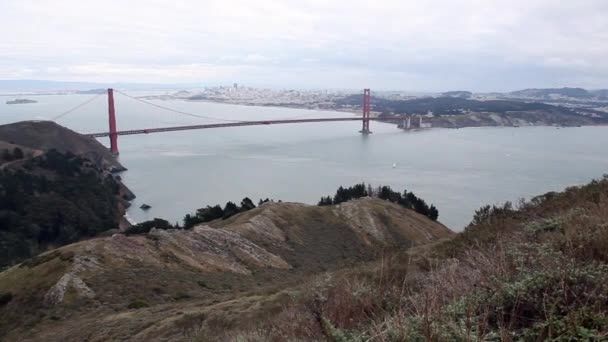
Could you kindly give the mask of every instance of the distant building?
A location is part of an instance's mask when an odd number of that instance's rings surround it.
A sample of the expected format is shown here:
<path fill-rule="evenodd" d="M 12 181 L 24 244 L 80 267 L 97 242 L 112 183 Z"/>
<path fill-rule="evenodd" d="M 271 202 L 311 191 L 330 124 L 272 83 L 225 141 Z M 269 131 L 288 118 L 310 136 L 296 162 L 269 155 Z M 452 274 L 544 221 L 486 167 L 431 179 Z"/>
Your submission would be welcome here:
<path fill-rule="evenodd" d="M 238 84 L 236 83 L 234 83 L 233 86 L 235 90 L 238 89 Z"/>
<path fill-rule="evenodd" d="M 423 117 L 421 116 L 419 116 L 419 128 L 431 128 L 432 126 L 432 124 L 430 123 L 424 123 L 423 121 Z"/>
<path fill-rule="evenodd" d="M 408 130 L 412 129 L 431 128 L 432 128 L 432 123 L 428 122 L 423 122 L 423 116 L 425 115 L 408 115 L 403 118 L 403 122 L 399 123 L 398 127 Z"/>

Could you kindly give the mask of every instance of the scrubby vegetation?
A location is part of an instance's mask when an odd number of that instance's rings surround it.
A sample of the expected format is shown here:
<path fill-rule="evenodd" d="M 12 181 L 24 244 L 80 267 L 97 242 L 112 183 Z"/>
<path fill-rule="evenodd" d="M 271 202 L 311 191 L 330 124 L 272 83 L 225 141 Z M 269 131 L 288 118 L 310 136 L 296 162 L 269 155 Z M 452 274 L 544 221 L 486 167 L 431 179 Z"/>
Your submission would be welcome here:
<path fill-rule="evenodd" d="M 224 335 L 225 340 L 261 341 L 298 340 L 357 341 L 599 341 L 608 339 L 608 179 L 607 175 L 603 179 L 578 188 L 569 188 L 561 193 L 549 193 L 516 205 L 487 206 L 480 209 L 470 225 L 453 239 L 390 256 L 368 267 L 326 274 L 318 277 L 293 292 L 291 302 L 279 313 L 250 329 Z"/>
<path fill-rule="evenodd" d="M 180 229 L 179 225 L 172 225 L 167 221 L 163 219 L 155 218 L 153 220 L 147 221 L 137 224 L 131 226 L 125 229 L 124 232 L 125 235 L 130 235 L 143 234 L 147 233 L 152 229 L 170 230 L 171 229 Z"/>
<path fill-rule="evenodd" d="M 13 297 L 12 293 L 8 292 L 4 293 L 0 293 L 0 307 L 4 305 L 5 305 L 11 301 Z"/>
<path fill-rule="evenodd" d="M 196 213 L 186 215 L 183 220 L 183 227 L 187 229 L 191 228 L 198 224 L 212 221 L 218 219 L 226 219 L 240 213 L 256 208 L 255 204 L 247 197 L 245 197 L 238 207 L 234 202 L 228 201 L 223 209 L 219 204 L 212 207 L 208 206 L 204 208 L 198 209 Z M 268 198 L 264 201 L 260 200 L 260 205 L 268 201 Z"/>
<path fill-rule="evenodd" d="M 373 196 L 398 204 L 406 208 L 414 210 L 419 213 L 426 216 L 435 221 L 438 219 L 439 213 L 437 208 L 433 205 L 429 205 L 422 199 L 417 197 L 414 193 L 404 190 L 403 193 L 393 191 L 389 186 L 381 186 L 375 189 L 370 185 L 363 183 L 346 188 L 340 186 L 333 197 L 330 196 L 322 197 L 318 203 L 319 206 L 339 204 L 347 201 L 364 197 Z"/>
<path fill-rule="evenodd" d="M 149 307 L 149 304 L 145 301 L 140 299 L 132 301 L 128 306 L 127 305 L 128 309 L 139 309 L 147 307 Z"/>
<path fill-rule="evenodd" d="M 112 177 L 106 176 L 89 161 L 71 154 L 64 154 L 51 150 L 42 156 L 24 161 L 22 168 L 0 170 L 0 267 L 6 266 L 35 255 L 51 247 L 61 246 L 118 226 L 118 199 L 119 185 Z M 20 156 L 17 151 L 12 156 Z"/>
<path fill-rule="evenodd" d="M 0 155 L 2 161 L 7 162 L 23 159 L 24 158 L 24 154 L 23 150 L 18 147 L 16 147 L 12 149 L 12 151 L 8 149 L 3 149 L 1 154 Z"/>

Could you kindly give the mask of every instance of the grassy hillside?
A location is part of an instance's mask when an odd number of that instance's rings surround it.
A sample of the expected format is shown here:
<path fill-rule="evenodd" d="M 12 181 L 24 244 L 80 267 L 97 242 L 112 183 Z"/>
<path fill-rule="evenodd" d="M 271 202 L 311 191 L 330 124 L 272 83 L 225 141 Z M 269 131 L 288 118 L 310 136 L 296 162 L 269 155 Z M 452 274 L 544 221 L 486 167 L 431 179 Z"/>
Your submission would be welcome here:
<path fill-rule="evenodd" d="M 293 203 L 268 203 L 225 220 L 219 220 L 187 230 L 152 230 L 146 234 L 127 236 L 121 234 L 79 242 L 41 255 L 0 273 L 0 297 L 7 298 L 0 306 L 0 336 L 7 340 L 79 341 L 86 339 L 97 341 L 124 339 L 147 340 L 162 339 L 183 340 L 185 335 L 193 337 L 201 324 L 214 326 L 215 330 L 242 328 L 280 311 L 291 299 L 289 291 L 316 274 L 334 271 L 374 260 L 385 253 L 450 237 L 454 234 L 439 223 L 398 205 L 377 199 L 365 198 L 333 206 L 311 206 Z"/>
<path fill-rule="evenodd" d="M 302 285 L 279 313 L 247 330 L 215 336 L 210 335 L 211 327 L 202 326 L 197 340 L 298 341 L 509 341 L 574 340 L 595 341 L 608 340 L 608 175 L 583 187 L 568 188 L 563 193 L 549 193 L 519 204 L 516 209 L 510 204 L 481 208 L 466 231 L 449 240 L 412 249 L 404 253 L 395 254 L 367 267 L 327 274 Z"/>

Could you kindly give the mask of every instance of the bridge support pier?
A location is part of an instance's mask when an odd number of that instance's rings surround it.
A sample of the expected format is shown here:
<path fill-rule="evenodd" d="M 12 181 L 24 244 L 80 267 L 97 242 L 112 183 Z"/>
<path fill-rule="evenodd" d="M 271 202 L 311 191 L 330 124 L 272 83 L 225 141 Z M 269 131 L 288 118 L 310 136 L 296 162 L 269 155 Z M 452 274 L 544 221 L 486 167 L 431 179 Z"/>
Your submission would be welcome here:
<path fill-rule="evenodd" d="M 109 122 L 109 127 L 110 149 L 111 153 L 115 155 L 119 155 L 118 144 L 118 139 L 116 119 L 114 102 L 113 89 L 109 88 L 107 91 L 108 95 L 108 100 Z"/>
<path fill-rule="evenodd" d="M 363 134 L 368 134 L 372 133 L 369 128 L 370 119 L 371 101 L 371 97 L 370 90 L 371 89 L 368 88 L 364 89 L 363 100 L 363 107 L 362 126 L 362 130 L 359 132 Z"/>

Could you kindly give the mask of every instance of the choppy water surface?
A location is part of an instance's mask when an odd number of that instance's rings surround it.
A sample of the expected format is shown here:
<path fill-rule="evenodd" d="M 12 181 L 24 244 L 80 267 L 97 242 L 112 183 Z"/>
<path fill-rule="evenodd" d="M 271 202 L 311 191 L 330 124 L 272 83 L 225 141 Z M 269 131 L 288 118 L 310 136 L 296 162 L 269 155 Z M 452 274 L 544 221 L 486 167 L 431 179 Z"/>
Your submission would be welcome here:
<path fill-rule="evenodd" d="M 137 221 L 160 217 L 179 222 L 184 214 L 206 205 L 236 201 L 248 196 L 255 201 L 267 197 L 289 201 L 316 203 L 321 195 L 332 194 L 338 186 L 364 182 L 376 185 L 389 185 L 398 190 L 408 189 L 439 207 L 441 221 L 454 230 L 461 230 L 470 220 L 474 210 L 482 205 L 526 198 L 571 185 L 585 183 L 608 172 L 608 127 L 554 128 L 550 127 L 439 129 L 406 133 L 389 124 L 372 123 L 373 135 L 366 136 L 359 135 L 360 122 L 336 122 L 227 128 L 119 137 L 120 160 L 129 170 L 123 173 L 123 180 L 138 196 L 129 212 L 131 218 Z M 218 118 L 253 120 L 350 116 L 345 113 L 278 108 L 241 106 L 199 102 L 169 101 L 153 101 L 165 106 Z M 213 120 L 176 115 L 117 96 L 118 126 L 122 129 L 218 122 Z M 7 97 L 0 97 L 0 119 L 2 123 L 33 119 L 48 119 L 87 99 L 91 95 L 31 96 L 39 102 L 35 104 L 5 105 Z M 61 119 L 60 123 L 80 132 L 107 131 L 106 103 L 103 96 L 88 106 Z M 138 208 L 144 202 L 153 208 L 145 212 Z"/>

